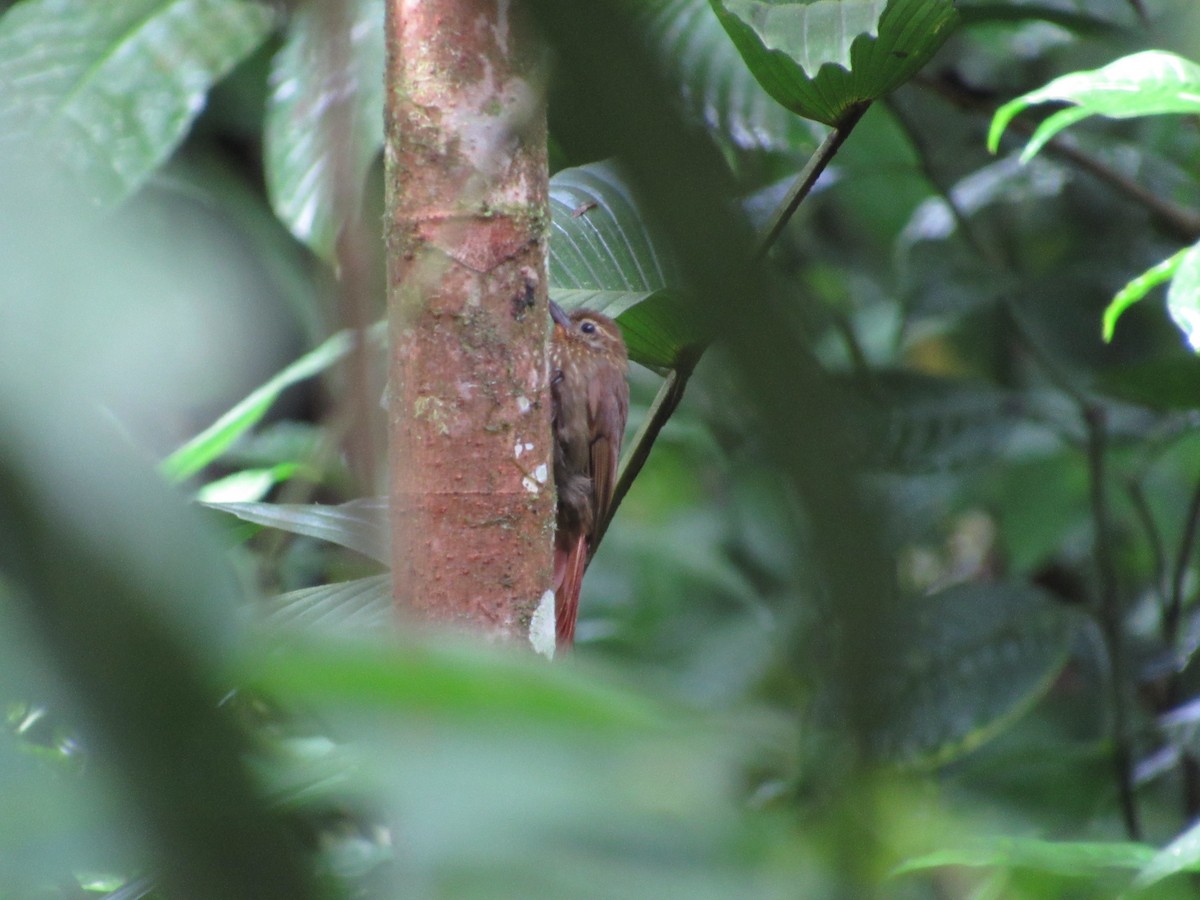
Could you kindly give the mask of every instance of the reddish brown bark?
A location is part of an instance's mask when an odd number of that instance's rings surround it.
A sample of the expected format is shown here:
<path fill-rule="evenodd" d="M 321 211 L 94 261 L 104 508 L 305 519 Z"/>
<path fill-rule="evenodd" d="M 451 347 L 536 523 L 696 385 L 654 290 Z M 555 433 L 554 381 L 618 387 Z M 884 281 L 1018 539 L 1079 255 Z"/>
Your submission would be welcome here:
<path fill-rule="evenodd" d="M 533 615 L 551 581 L 554 497 L 549 475 L 550 441 L 546 353 L 548 331 L 546 271 L 548 188 L 544 117 L 529 31 L 519 27 L 512 0 L 390 0 L 386 152 L 388 195 L 389 310 L 391 345 L 389 433 L 394 575 L 398 605 L 434 621 L 470 624 L 503 637 L 527 638 Z"/>

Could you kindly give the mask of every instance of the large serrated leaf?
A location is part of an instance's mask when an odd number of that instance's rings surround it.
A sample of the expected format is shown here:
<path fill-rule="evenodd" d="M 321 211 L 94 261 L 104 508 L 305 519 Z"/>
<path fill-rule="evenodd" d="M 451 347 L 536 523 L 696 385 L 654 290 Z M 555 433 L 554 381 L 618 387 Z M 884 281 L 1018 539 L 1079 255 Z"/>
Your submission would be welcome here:
<path fill-rule="evenodd" d="M 652 44 L 659 48 L 660 58 L 679 82 L 688 112 L 703 121 L 721 138 L 740 150 L 760 150 L 785 153 L 810 153 L 820 139 L 819 126 L 788 112 L 767 94 L 742 62 L 707 0 L 654 0 L 647 4 L 647 28 Z"/>
<path fill-rule="evenodd" d="M 264 40 L 272 27 L 273 15 L 266 6 L 244 0 L 124 0 L 118 3 L 89 0 L 25 0 L 0 17 L 0 141 L 30 141 L 62 160 L 87 192 L 99 205 L 117 204 L 139 187 L 172 153 L 201 109 L 211 86 Z"/>
<path fill-rule="evenodd" d="M 273 61 L 264 132 L 264 160 L 271 207 L 296 237 L 326 259 L 331 258 L 334 242 L 342 224 L 334 220 L 334 149 L 349 155 L 344 176 L 358 189 L 383 142 L 384 6 L 381 0 L 352 0 L 344 14 L 348 28 L 346 59 L 334 61 L 329 38 L 322 30 L 329 16 L 321 3 L 304 4 L 293 21 L 286 42 Z M 348 133 L 330 134 L 330 111 L 333 103 L 346 103 L 345 119 L 350 125 Z"/>
<path fill-rule="evenodd" d="M 679 289 L 680 281 L 676 267 L 661 242 L 651 232 L 634 197 L 615 164 L 606 162 L 560 171 L 551 181 L 550 199 L 552 219 L 550 247 L 550 285 L 553 298 L 567 309 L 585 306 L 614 316 L 622 329 L 632 360 L 656 369 L 674 368 L 692 362 L 706 342 Z"/>
<path fill-rule="evenodd" d="M 274 504 L 254 502 L 211 502 L 204 505 L 233 515 L 245 521 L 323 540 L 348 548 L 385 564 L 390 562 L 387 498 L 363 498 L 334 506 L 327 506 L 316 504 Z"/>
<path fill-rule="evenodd" d="M 889 93 L 916 73 L 946 40 L 959 19 L 951 0 L 717 0 L 710 2 L 753 75 L 776 100 L 794 113 L 835 126 L 855 109 Z"/>
<path fill-rule="evenodd" d="M 1072 105 L 1051 115 L 1039 125 L 1021 154 L 1022 161 L 1031 158 L 1057 133 L 1075 122 L 1097 115 L 1113 118 L 1125 118 L 1166 113 L 1187 114 L 1200 113 L 1200 65 L 1169 52 L 1152 50 L 1126 56 L 1096 70 L 1076 72 L 1055 79 L 1043 87 L 1009 101 L 996 112 L 988 136 L 988 147 L 995 153 L 1004 130 L 1015 116 L 1030 106 L 1048 102 L 1065 102 Z"/>
<path fill-rule="evenodd" d="M 961 755 L 994 736 L 1041 697 L 1065 664 L 1072 627 L 1070 616 L 1046 593 L 1029 585 L 1014 583 L 981 583 L 956 586 L 913 602 L 913 621 L 902 652 L 893 653 L 898 665 L 886 680 L 877 685 L 871 700 L 876 714 L 869 737 L 875 754 L 881 759 L 913 765 L 940 764 Z"/>

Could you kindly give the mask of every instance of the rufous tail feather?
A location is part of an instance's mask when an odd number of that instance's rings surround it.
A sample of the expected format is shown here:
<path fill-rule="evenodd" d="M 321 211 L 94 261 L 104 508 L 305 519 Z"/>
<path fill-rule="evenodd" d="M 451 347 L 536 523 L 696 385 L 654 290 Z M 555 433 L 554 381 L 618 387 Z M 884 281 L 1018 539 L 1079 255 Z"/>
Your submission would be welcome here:
<path fill-rule="evenodd" d="M 568 650 L 572 646 L 578 612 L 580 591 L 587 560 L 587 541 L 585 535 L 581 534 L 573 538 L 568 536 L 563 542 L 556 541 L 554 581 L 555 587 L 555 612 L 557 647 L 559 651 Z"/>

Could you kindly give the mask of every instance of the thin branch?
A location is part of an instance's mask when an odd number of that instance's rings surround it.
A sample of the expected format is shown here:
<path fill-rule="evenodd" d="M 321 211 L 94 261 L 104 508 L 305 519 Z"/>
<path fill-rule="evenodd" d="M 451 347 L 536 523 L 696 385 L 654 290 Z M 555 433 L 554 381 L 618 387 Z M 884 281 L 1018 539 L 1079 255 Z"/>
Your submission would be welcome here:
<path fill-rule="evenodd" d="M 1001 300 L 1013 326 L 1016 336 L 1054 384 L 1071 398 L 1086 418 L 1089 409 L 1094 405 L 1092 401 L 1067 373 L 1060 367 L 1051 354 L 1042 347 L 1025 321 L 1023 312 L 1010 294 L 1006 292 L 1002 295 Z"/>
<path fill-rule="evenodd" d="M 683 397 L 694 363 L 670 371 L 660 388 L 633 440 L 631 449 L 621 462 L 611 503 L 604 521 L 597 523 L 596 531 L 591 544 L 589 558 L 594 555 L 602 540 L 614 515 L 634 481 L 642 469 L 659 434 Z"/>
<path fill-rule="evenodd" d="M 589 560 L 596 552 L 618 507 L 644 465 L 659 434 L 681 400 L 698 356 L 671 370 L 655 398 L 641 427 L 633 439 L 632 448 L 622 461 L 607 518 L 597 525 L 590 549 Z M 808 195 L 819 176 L 828 166 L 839 149 L 870 106 L 868 102 L 853 106 L 838 125 L 834 127 L 804 166 L 787 196 L 773 215 L 770 224 L 758 244 L 754 256 L 755 262 L 763 259 L 799 206 Z"/>
<path fill-rule="evenodd" d="M 1016 334 L 1050 379 L 1073 400 L 1080 410 L 1086 428 L 1091 511 L 1095 533 L 1095 551 L 1100 595 L 1097 616 L 1108 657 L 1110 698 L 1113 720 L 1113 758 L 1122 813 L 1127 833 L 1131 839 L 1138 840 L 1141 832 L 1133 784 L 1133 754 L 1126 694 L 1127 668 L 1122 629 L 1122 618 L 1117 575 L 1114 562 L 1115 549 L 1106 491 L 1107 425 L 1105 410 L 1087 396 L 1040 345 L 1026 325 L 1017 304 L 1006 294 L 1004 301 Z"/>
<path fill-rule="evenodd" d="M 1167 578 L 1168 564 L 1165 543 L 1151 511 L 1139 480 L 1131 478 L 1125 484 L 1127 494 L 1130 500 L 1139 523 L 1143 528 L 1153 561 L 1155 590 L 1160 608 L 1160 614 L 1165 621 L 1169 590 Z"/>
<path fill-rule="evenodd" d="M 1088 463 L 1090 478 L 1090 498 L 1095 531 L 1097 567 L 1099 578 L 1100 599 L 1098 615 L 1109 659 L 1109 681 L 1113 719 L 1113 758 L 1124 825 L 1130 839 L 1139 840 L 1141 832 L 1133 784 L 1133 754 L 1125 692 L 1127 676 L 1122 629 L 1122 614 L 1113 555 L 1115 551 L 1106 493 L 1107 424 L 1104 410 L 1096 405 L 1088 405 L 1083 412 L 1088 434 Z"/>
<path fill-rule="evenodd" d="M 1167 201 L 1133 180 L 1089 155 L 1070 143 L 1059 138 L 1053 138 L 1045 146 L 1044 151 L 1093 176 L 1130 200 L 1146 209 L 1158 222 L 1180 240 L 1191 243 L 1200 238 L 1200 214 Z M 944 79 L 935 79 L 919 76 L 912 82 L 962 109 L 980 113 L 990 118 L 998 108 L 996 104 Z M 1027 137 L 1034 133 L 1036 126 L 1021 119 L 1013 119 L 1008 128 Z"/>
<path fill-rule="evenodd" d="M 1170 592 L 1163 620 L 1163 635 L 1165 643 L 1171 651 L 1175 650 L 1179 622 L 1183 605 L 1186 575 L 1200 526 L 1200 481 L 1193 489 L 1178 553 L 1175 562 Z"/>
<path fill-rule="evenodd" d="M 819 177 L 828 166 L 844 142 L 870 106 L 868 101 L 851 108 L 840 122 L 828 133 L 823 141 L 804 166 L 788 194 L 772 216 L 771 222 L 763 237 L 758 243 L 753 258 L 757 261 L 763 258 L 780 235 L 792 216 L 809 193 Z"/>
<path fill-rule="evenodd" d="M 989 265 L 997 269 L 1003 268 L 1005 261 L 994 245 L 981 239 L 973 223 L 954 198 L 952 188 L 946 184 L 931 162 L 928 146 L 922 134 L 892 95 L 885 101 L 889 112 L 905 134 L 916 155 L 919 167 L 926 180 L 947 206 L 960 233 L 974 252 Z"/>

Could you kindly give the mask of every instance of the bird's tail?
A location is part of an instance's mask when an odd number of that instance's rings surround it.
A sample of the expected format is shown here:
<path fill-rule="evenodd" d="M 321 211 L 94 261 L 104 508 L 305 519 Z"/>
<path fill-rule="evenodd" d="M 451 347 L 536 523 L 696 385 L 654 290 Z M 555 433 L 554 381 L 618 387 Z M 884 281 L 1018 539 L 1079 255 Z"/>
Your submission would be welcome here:
<path fill-rule="evenodd" d="M 560 652 L 570 649 L 573 643 L 578 610 L 580 590 L 587 559 L 587 537 L 582 533 L 576 536 L 566 536 L 560 535 L 556 537 L 554 578 L 555 594 L 555 612 L 557 648 Z"/>

